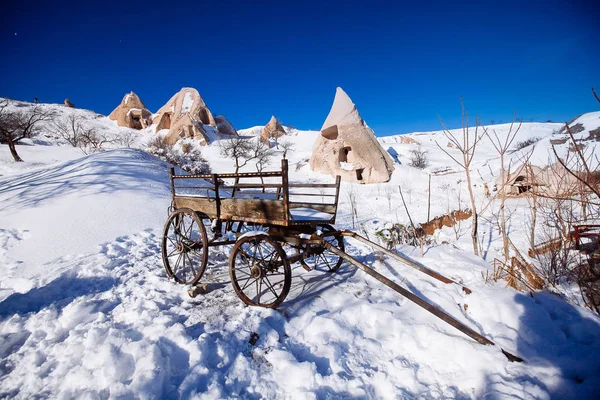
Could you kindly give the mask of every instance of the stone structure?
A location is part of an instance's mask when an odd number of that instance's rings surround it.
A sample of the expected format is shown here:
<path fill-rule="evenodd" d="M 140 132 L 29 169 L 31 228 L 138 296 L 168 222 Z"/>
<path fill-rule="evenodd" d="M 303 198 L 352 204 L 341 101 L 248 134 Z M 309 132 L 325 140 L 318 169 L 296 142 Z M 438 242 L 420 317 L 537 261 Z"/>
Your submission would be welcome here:
<path fill-rule="evenodd" d="M 264 143 L 268 144 L 269 139 L 277 139 L 280 137 L 285 135 L 286 133 L 283 127 L 279 121 L 273 115 L 268 123 L 264 128 L 260 136 L 260 140 Z"/>
<path fill-rule="evenodd" d="M 212 137 L 218 137 L 222 135 L 236 135 L 237 133 L 233 127 L 225 117 L 221 116 L 218 119 L 214 117 L 197 90 L 193 88 L 182 88 L 179 92 L 174 95 L 165 105 L 158 110 L 153 120 L 157 132 L 163 129 L 168 129 L 169 131 L 166 136 L 166 143 L 173 143 L 182 138 L 191 138 L 198 139 L 201 144 L 208 144 Z"/>
<path fill-rule="evenodd" d="M 365 183 L 379 183 L 389 181 L 393 170 L 393 161 L 386 151 L 380 145 L 373 132 L 361 117 L 355 105 L 344 91 L 338 86 L 333 104 L 328 116 L 314 145 L 310 163 L 311 169 L 334 176 L 339 175 L 346 181 Z"/>
<path fill-rule="evenodd" d="M 152 123 L 152 113 L 147 109 L 142 101 L 133 91 L 124 96 L 119 106 L 114 109 L 109 116 L 110 119 L 116 121 L 119 126 L 137 129 L 144 129 Z"/>

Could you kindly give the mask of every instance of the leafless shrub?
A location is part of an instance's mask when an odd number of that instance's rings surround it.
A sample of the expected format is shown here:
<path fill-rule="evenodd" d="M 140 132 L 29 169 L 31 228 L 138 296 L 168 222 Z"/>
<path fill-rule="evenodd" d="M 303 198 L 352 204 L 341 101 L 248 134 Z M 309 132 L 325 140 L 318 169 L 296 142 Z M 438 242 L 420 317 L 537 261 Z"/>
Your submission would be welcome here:
<path fill-rule="evenodd" d="M 139 134 L 136 130 L 132 129 L 126 129 L 120 131 L 118 135 L 114 138 L 112 142 L 117 145 L 124 148 L 131 148 L 137 142 L 139 138 Z"/>
<path fill-rule="evenodd" d="M 86 127 L 85 120 L 81 117 L 74 114 L 70 114 L 65 118 L 57 120 L 53 123 L 53 128 L 56 135 L 60 138 L 66 141 L 71 145 L 80 149 L 85 155 L 102 149 L 103 145 L 110 141 L 103 135 L 99 134 L 95 128 L 91 127 Z"/>
<path fill-rule="evenodd" d="M 158 136 L 149 142 L 146 149 L 147 152 L 177 166 L 183 170 L 193 174 L 208 174 L 212 172 L 210 165 L 204 157 L 199 149 L 190 145 L 190 150 L 185 154 L 182 149 L 178 150 L 174 145 L 167 143 L 164 137 Z"/>
<path fill-rule="evenodd" d="M 424 169 L 429 166 L 428 151 L 419 148 L 410 151 L 411 154 L 410 159 L 410 166 L 420 169 Z"/>
<path fill-rule="evenodd" d="M 531 145 L 536 143 L 542 139 L 541 137 L 532 137 L 523 141 L 517 142 L 515 145 L 515 150 L 517 150 L 517 151 L 525 148 Z"/>
<path fill-rule="evenodd" d="M 346 189 L 345 193 L 348 200 L 350 204 L 351 210 L 351 212 L 352 224 L 354 230 L 356 226 L 356 216 L 357 218 L 356 209 L 357 199 L 356 197 L 357 195 L 355 191 L 354 186 L 353 184 L 349 184 Z"/>

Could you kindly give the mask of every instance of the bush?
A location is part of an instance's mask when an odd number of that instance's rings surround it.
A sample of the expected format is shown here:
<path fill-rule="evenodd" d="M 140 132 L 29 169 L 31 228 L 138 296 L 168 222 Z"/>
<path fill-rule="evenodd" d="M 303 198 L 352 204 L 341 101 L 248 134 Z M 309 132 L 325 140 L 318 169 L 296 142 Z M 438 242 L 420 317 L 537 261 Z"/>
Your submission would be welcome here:
<path fill-rule="evenodd" d="M 208 174 L 212 172 L 210 165 L 198 148 L 190 143 L 180 141 L 177 145 L 168 144 L 163 137 L 158 136 L 148 143 L 146 150 L 148 153 L 156 156 L 168 162 L 177 166 L 183 170 L 193 174 Z"/>
<path fill-rule="evenodd" d="M 410 160 L 410 166 L 420 169 L 423 169 L 429 166 L 428 153 L 428 152 L 423 150 L 419 148 L 420 149 L 412 150 L 409 152 L 411 153 Z"/>
<path fill-rule="evenodd" d="M 541 137 L 533 137 L 526 140 L 519 142 L 518 141 L 515 145 L 516 150 L 520 150 L 533 144 L 536 143 L 541 140 Z"/>

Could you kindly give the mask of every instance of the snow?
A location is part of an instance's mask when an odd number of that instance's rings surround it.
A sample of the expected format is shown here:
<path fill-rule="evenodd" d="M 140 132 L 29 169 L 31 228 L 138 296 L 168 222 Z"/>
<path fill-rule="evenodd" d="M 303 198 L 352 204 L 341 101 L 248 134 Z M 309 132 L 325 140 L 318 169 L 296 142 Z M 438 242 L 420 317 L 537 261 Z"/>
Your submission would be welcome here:
<path fill-rule="evenodd" d="M 188 91 L 189 92 L 185 92 L 184 98 L 182 104 L 181 115 L 190 111 L 193 105 L 193 98 L 192 93 Z"/>
<path fill-rule="evenodd" d="M 290 213 L 293 219 L 298 221 L 302 220 L 303 221 L 310 221 L 319 220 L 328 221 L 332 219 L 334 215 L 310 208 L 307 208 L 303 207 L 304 208 L 294 208 L 290 209 Z"/>
<path fill-rule="evenodd" d="M 248 237 L 267 236 L 269 235 L 266 232 L 262 231 L 249 231 L 239 236 L 237 240 L 239 240 L 238 241 Z"/>
<path fill-rule="evenodd" d="M 291 292 L 278 310 L 247 307 L 237 298 L 229 283 L 228 257 L 232 247 L 211 248 L 210 261 L 201 283 L 208 283 L 208 293 L 190 299 L 186 288 L 168 279 L 162 265 L 160 242 L 171 199 L 167 164 L 137 149 L 117 149 L 86 155 L 54 138 L 49 130 L 29 145 L 16 146 L 26 163 L 12 163 L 7 147 L 0 144 L 0 397 L 15 398 L 310 398 L 595 398 L 600 389 L 600 317 L 577 304 L 577 293 L 568 302 L 551 292 L 522 293 L 482 278 L 501 249 L 501 240 L 486 211 L 480 221 L 485 260 L 470 253 L 469 221 L 463 221 L 457 232 L 447 227 L 435 233 L 436 244 L 426 247 L 423 258 L 419 250 L 405 245 L 396 250 L 472 289 L 468 296 L 456 285 L 446 285 L 392 259 L 383 259 L 366 246 L 347 239 L 346 252 L 495 342 L 499 346 L 482 346 L 345 262 L 336 273 L 306 270 L 294 263 Z M 336 228 L 356 230 L 374 240 L 380 228 L 396 223 L 409 224 L 398 190 L 400 185 L 414 222 L 425 222 L 427 213 L 427 177 L 434 170 L 448 171 L 443 175 L 432 175 L 431 218 L 442 215 L 468 200 L 463 176 L 436 145 L 436 140 L 447 150 L 442 132 L 410 134 L 428 152 L 431 165 L 423 171 L 408 167 L 409 152 L 419 145 L 400 143 L 399 137 L 379 138 L 386 148 L 393 148 L 399 160 L 389 184 L 355 185 L 342 182 Z M 331 183 L 334 178 L 310 171 L 306 164 L 318 131 L 300 131 L 287 137 L 297 148 L 289 154 L 290 182 Z M 499 163 L 490 143 L 483 141 L 473 164 L 476 199 L 484 205 L 483 182 L 493 186 Z M 524 124 L 517 141 L 535 136 L 543 138 L 535 146 L 537 163 L 547 163 L 550 142 L 561 124 Z M 526 200 L 516 198 L 507 200 L 507 212 L 512 213 L 511 240 L 519 246 L 527 240 Z M 85 116 L 87 124 L 117 135 L 125 131 L 106 118 L 87 111 L 48 104 L 62 112 Z M 200 148 L 215 172 L 232 171 L 233 163 L 220 157 L 217 136 L 211 145 Z M 600 112 L 579 117 L 586 130 L 576 135 L 583 138 L 600 124 Z M 352 228 L 352 209 L 347 195 L 352 190 L 360 200 L 356 211 L 357 225 Z M 500 353 L 500 347 L 525 359 L 525 363 L 511 363 Z M 152 128 L 139 132 L 138 147 L 153 137 Z M 507 125 L 495 125 L 499 135 L 508 131 Z M 526 149 L 510 154 L 516 161 Z M 247 165 L 242 172 L 254 171 L 254 165 Z M 279 169 L 277 159 L 267 169 Z M 254 333 L 259 340 L 249 344 Z M 556 147 L 563 153 L 567 145 Z"/>

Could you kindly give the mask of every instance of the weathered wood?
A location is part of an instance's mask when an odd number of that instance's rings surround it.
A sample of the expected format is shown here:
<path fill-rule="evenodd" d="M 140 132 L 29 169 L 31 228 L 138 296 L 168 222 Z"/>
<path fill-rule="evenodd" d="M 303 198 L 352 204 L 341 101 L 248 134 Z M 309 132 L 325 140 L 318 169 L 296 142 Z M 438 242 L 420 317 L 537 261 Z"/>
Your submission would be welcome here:
<path fill-rule="evenodd" d="M 264 177 L 275 177 L 283 175 L 281 171 L 268 171 L 259 173 L 258 172 L 242 173 L 227 173 L 217 174 L 219 179 L 236 178 Z M 174 179 L 201 179 L 212 180 L 212 174 L 191 174 L 189 175 L 174 175 Z"/>
<path fill-rule="evenodd" d="M 336 188 L 338 187 L 337 183 L 335 184 L 318 184 L 314 183 L 306 184 L 300 184 L 292 183 L 294 184 L 289 184 L 289 188 Z"/>
<path fill-rule="evenodd" d="M 221 203 L 219 191 L 219 181 L 218 176 L 217 174 L 213 174 L 212 178 L 212 182 L 215 190 L 215 198 L 216 218 L 220 220 L 221 209 L 220 204 L 221 206 Z"/>
<path fill-rule="evenodd" d="M 241 220 L 251 222 L 280 224 L 285 225 L 286 218 L 284 209 L 284 205 L 282 201 L 273 200 L 251 199 L 237 199 L 221 199 L 221 208 L 220 212 L 221 218 L 226 220 L 231 219 Z"/>
<path fill-rule="evenodd" d="M 220 186 L 224 189 L 233 189 L 235 190 L 248 188 L 249 189 L 253 189 L 270 188 L 277 189 L 282 187 L 282 184 L 269 184 L 255 183 L 253 184 L 244 184 L 226 185 Z"/>
<path fill-rule="evenodd" d="M 289 198 L 289 193 L 288 170 L 288 162 L 285 158 L 281 160 L 282 168 L 282 180 L 283 208 L 285 223 L 284 225 L 288 226 L 289 220 L 289 209 L 290 205 Z"/>
<path fill-rule="evenodd" d="M 289 193 L 289 196 L 304 196 L 323 197 L 334 197 L 335 199 L 336 195 L 334 194 L 329 194 L 311 193 Z"/>
<path fill-rule="evenodd" d="M 170 184 L 171 188 L 172 202 L 173 202 L 175 198 L 175 194 L 174 179 L 173 181 L 174 175 L 174 169 L 172 166 L 169 170 Z"/>
<path fill-rule="evenodd" d="M 217 204 L 215 200 L 211 198 L 202 197 L 180 196 L 176 196 L 174 199 L 175 208 L 189 208 L 195 211 L 200 212 L 205 214 L 211 218 L 217 218 Z"/>

